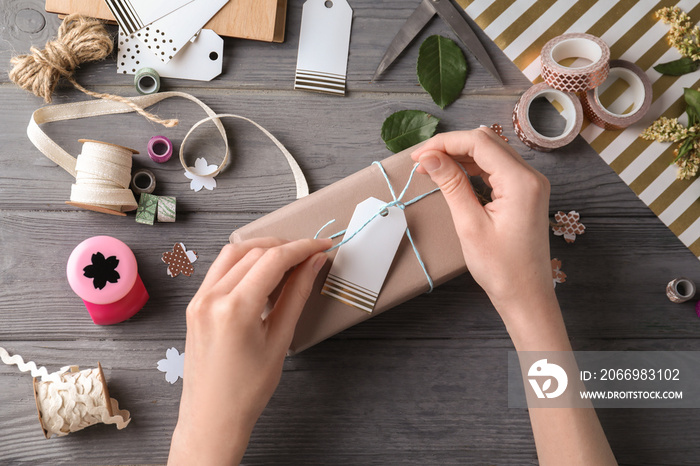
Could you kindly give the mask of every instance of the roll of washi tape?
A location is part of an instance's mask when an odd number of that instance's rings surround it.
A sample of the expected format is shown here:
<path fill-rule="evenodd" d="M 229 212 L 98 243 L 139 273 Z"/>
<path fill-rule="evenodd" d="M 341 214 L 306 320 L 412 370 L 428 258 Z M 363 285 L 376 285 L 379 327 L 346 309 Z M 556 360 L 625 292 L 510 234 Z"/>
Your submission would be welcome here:
<path fill-rule="evenodd" d="M 533 86 L 524 93 L 514 107 L 512 118 L 515 133 L 525 145 L 535 150 L 546 152 L 564 146 L 572 141 L 578 134 L 582 126 L 583 116 L 581 104 L 577 98 L 571 94 L 550 88 L 546 83 L 540 83 Z M 554 137 L 545 136 L 536 131 L 530 121 L 529 113 L 531 102 L 540 97 L 544 97 L 550 100 L 559 102 L 563 109 L 561 113 L 567 122 L 562 134 Z"/>
<path fill-rule="evenodd" d="M 155 189 L 156 185 L 156 181 L 155 176 L 150 170 L 146 169 L 139 169 L 133 174 L 130 186 L 131 190 L 136 194 L 151 194 Z"/>
<path fill-rule="evenodd" d="M 144 224 L 153 225 L 156 217 L 157 207 L 159 200 L 159 196 L 146 193 L 141 193 L 138 208 L 136 214 L 135 221 Z"/>
<path fill-rule="evenodd" d="M 80 243 L 69 256 L 67 267 L 68 282 L 73 290 L 84 302 L 94 323 L 100 325 L 109 325 L 124 321 L 138 312 L 148 300 L 149 296 L 138 273 L 136 258 L 130 248 L 120 240 L 109 236 L 95 236 Z"/>
<path fill-rule="evenodd" d="M 680 277 L 669 282 L 666 288 L 666 293 L 669 300 L 675 303 L 683 303 L 693 298 L 696 292 L 696 285 L 690 280 L 684 277 Z"/>
<path fill-rule="evenodd" d="M 148 156 L 154 161 L 158 163 L 163 163 L 167 161 L 171 158 L 173 151 L 173 146 L 171 141 L 167 138 L 163 136 L 154 136 L 149 141 L 147 148 Z"/>
<path fill-rule="evenodd" d="M 157 218 L 158 222 L 176 222 L 176 198 L 172 196 L 159 196 L 157 210 Z"/>
<path fill-rule="evenodd" d="M 601 39 L 592 35 L 583 33 L 569 33 L 553 38 L 545 44 L 541 52 L 541 74 L 547 84 L 552 88 L 566 92 L 583 92 L 596 87 L 603 83 L 607 77 L 609 71 L 610 49 Z M 568 58 L 582 58 L 591 62 L 583 66 L 564 66 L 559 62 Z"/>
<path fill-rule="evenodd" d="M 609 65 L 610 69 L 607 80 L 600 86 L 579 95 L 585 115 L 591 122 L 607 130 L 617 130 L 625 128 L 639 121 L 648 111 L 651 105 L 653 95 L 651 81 L 644 71 L 633 63 L 623 60 L 612 60 Z M 618 79 L 625 81 L 630 87 L 623 93 L 621 97 L 629 95 L 630 99 L 620 99 L 607 108 L 603 106 L 599 97 Z"/>
<path fill-rule="evenodd" d="M 138 93 L 144 95 L 156 94 L 160 89 L 160 77 L 154 69 L 150 68 L 142 68 L 137 71 L 134 80 L 134 84 Z"/>

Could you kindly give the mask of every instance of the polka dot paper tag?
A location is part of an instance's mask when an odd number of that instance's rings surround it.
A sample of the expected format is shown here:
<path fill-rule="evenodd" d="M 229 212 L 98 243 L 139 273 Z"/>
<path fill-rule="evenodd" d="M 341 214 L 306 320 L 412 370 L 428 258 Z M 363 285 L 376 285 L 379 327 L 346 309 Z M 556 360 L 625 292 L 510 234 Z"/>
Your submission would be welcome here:
<path fill-rule="evenodd" d="M 194 38 L 206 23 L 226 4 L 228 0 L 209 0 L 205 2 L 192 2 L 170 14 L 165 16 L 138 30 L 133 35 L 149 49 L 151 53 L 165 63 L 169 62 L 190 40 Z"/>
<path fill-rule="evenodd" d="M 566 242 L 571 243 L 575 241 L 577 235 L 581 235 L 585 233 L 585 226 L 579 222 L 580 218 L 580 214 L 577 212 L 572 210 L 567 214 L 562 211 L 558 211 L 555 215 L 555 220 L 556 224 L 552 228 L 555 236 L 563 236 Z"/>
<path fill-rule="evenodd" d="M 198 258 L 196 251 L 188 251 L 183 243 L 177 243 L 173 246 L 173 250 L 162 254 L 162 259 L 164 263 L 168 264 L 167 274 L 172 277 L 182 274 L 189 277 L 193 274 L 194 270 L 193 264 Z"/>

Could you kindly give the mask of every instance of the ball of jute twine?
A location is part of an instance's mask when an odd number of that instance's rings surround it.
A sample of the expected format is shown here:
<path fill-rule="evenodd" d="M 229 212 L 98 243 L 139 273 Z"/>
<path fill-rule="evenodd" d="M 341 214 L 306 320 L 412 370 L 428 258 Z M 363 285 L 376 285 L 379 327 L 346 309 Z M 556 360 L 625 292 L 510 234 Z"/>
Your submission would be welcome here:
<path fill-rule="evenodd" d="M 102 60 L 111 54 L 114 46 L 112 37 L 108 34 L 101 21 L 76 14 L 72 14 L 65 18 L 58 30 L 56 39 L 47 42 L 43 51 L 31 46 L 29 54 L 16 56 L 11 59 L 12 68 L 9 73 L 9 78 L 20 87 L 43 99 L 49 104 L 52 100 L 52 95 L 60 79 L 64 78 L 80 91 L 95 98 L 107 99 L 124 103 L 146 118 L 167 127 L 172 127 L 178 124 L 178 119 L 164 120 L 146 111 L 140 106 L 121 96 L 91 91 L 85 88 L 76 81 L 73 75 L 81 63 Z"/>

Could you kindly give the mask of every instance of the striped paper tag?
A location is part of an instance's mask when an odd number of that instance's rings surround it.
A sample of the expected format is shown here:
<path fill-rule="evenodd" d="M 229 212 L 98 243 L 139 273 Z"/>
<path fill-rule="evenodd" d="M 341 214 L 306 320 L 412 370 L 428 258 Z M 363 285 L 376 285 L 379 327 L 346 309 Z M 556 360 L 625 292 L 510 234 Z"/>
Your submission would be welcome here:
<path fill-rule="evenodd" d="M 627 129 L 612 131 L 585 122 L 581 135 L 603 159 L 696 256 L 700 257 L 700 179 L 677 180 L 677 167 L 673 164 L 675 144 L 652 142 L 640 138 L 641 131 L 662 115 L 671 118 L 679 117 L 685 124 L 683 87 L 700 88 L 700 75 L 693 73 L 678 77 L 662 76 L 651 67 L 656 64 L 680 58 L 680 54 L 667 43 L 666 36 L 669 27 L 656 19 L 654 13 L 657 9 L 676 5 L 688 13 L 696 22 L 700 17 L 700 0 L 671 1 L 637 0 L 459 0 L 467 13 L 533 83 L 541 82 L 539 53 L 544 44 L 551 39 L 564 33 L 581 32 L 598 36 L 610 46 L 612 59 L 624 59 L 635 63 L 645 71 L 652 81 L 653 97 L 651 109 L 641 121 Z M 600 96 L 605 105 L 628 106 L 631 102 L 631 93 L 621 86 L 611 86 Z"/>
<path fill-rule="evenodd" d="M 294 88 L 337 95 L 345 95 L 346 76 L 353 11 L 346 0 L 325 1 L 321 0 L 307 0 L 303 6 Z"/>
<path fill-rule="evenodd" d="M 338 300 L 348 305 L 369 313 L 372 312 L 387 274 L 407 227 L 404 211 L 398 207 L 383 208 L 385 202 L 375 198 L 369 198 L 357 205 L 343 238 L 351 238 L 348 242 L 340 246 L 323 287 L 321 294 Z M 381 211 L 384 215 L 375 215 Z"/>

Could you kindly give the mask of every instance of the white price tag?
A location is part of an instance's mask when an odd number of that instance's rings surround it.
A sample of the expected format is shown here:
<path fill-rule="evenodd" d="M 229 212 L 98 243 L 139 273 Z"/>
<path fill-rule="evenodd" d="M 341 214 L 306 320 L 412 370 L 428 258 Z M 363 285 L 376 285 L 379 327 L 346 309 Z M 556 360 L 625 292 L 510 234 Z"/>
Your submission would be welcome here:
<path fill-rule="evenodd" d="M 338 300 L 348 305 L 371 313 L 390 267 L 407 228 L 407 224 L 404 211 L 396 206 L 385 209 L 385 215 L 378 215 L 349 241 L 339 248 L 323 287 L 321 294 Z M 357 231 L 387 203 L 372 197 L 357 205 L 348 226 L 344 237 L 348 238 Z"/>

